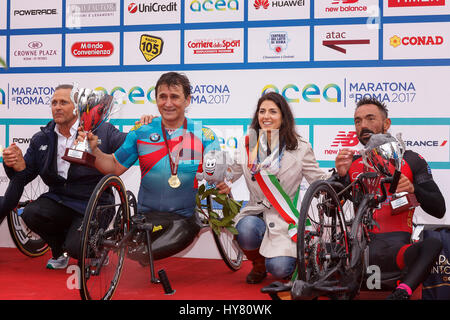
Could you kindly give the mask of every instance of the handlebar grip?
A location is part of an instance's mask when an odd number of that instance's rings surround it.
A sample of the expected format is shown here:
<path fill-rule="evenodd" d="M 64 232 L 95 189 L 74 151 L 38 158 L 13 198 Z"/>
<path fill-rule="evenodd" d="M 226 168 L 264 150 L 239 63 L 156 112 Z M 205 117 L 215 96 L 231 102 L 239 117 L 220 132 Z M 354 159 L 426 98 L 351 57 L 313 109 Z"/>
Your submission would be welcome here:
<path fill-rule="evenodd" d="M 393 176 L 393 180 L 390 186 L 389 191 L 391 194 L 395 193 L 397 188 L 398 184 L 401 174 L 401 172 L 397 170 L 396 169 Z"/>

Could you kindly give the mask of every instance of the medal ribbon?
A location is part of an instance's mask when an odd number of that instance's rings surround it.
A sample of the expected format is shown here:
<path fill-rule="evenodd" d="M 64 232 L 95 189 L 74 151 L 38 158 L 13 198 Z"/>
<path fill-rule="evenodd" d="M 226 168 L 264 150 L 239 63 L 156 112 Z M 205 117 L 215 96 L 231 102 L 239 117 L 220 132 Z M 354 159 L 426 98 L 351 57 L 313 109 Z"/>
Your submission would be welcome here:
<path fill-rule="evenodd" d="M 177 175 L 177 172 L 180 154 L 183 149 L 183 147 L 181 144 L 181 148 L 177 151 L 175 162 L 172 158 L 172 157 L 168 143 L 168 141 L 165 127 L 164 126 L 162 120 L 161 122 L 161 126 L 164 140 L 166 148 L 168 153 L 171 172 L 172 177 Z M 180 143 L 182 144 L 185 133 L 186 135 L 187 125 L 187 121 L 185 117 L 183 125 L 183 134 L 182 134 Z"/>

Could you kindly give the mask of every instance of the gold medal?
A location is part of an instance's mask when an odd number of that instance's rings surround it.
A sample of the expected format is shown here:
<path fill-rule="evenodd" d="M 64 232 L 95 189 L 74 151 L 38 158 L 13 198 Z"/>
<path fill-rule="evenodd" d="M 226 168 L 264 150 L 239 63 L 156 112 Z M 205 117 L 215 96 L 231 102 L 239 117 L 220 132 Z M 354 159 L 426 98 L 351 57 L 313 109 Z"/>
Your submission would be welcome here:
<path fill-rule="evenodd" d="M 179 179 L 177 175 L 171 175 L 171 176 L 168 180 L 168 182 L 169 186 L 173 188 L 177 188 L 181 185 L 181 181 Z"/>

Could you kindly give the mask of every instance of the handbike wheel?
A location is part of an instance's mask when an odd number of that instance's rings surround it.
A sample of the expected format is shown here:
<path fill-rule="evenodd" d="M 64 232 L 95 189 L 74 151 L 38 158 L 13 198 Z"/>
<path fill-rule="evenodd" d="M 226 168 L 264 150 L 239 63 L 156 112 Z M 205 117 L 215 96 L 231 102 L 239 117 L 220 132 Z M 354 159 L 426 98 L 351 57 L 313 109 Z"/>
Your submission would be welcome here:
<path fill-rule="evenodd" d="M 311 184 L 308 189 L 303 198 L 299 215 L 297 239 L 298 269 L 298 279 L 308 283 L 314 283 L 320 280 L 334 281 L 334 285 L 339 287 L 342 283 L 342 273 L 337 272 L 329 276 L 329 271 L 335 268 L 345 270 L 348 263 L 348 255 L 349 251 L 346 228 L 342 216 L 342 208 L 338 196 L 332 187 L 325 181 L 318 180 Z M 333 298 L 337 297 L 333 294 Z"/>
<path fill-rule="evenodd" d="M 212 234 L 220 255 L 223 260 L 227 266 L 230 270 L 235 271 L 239 270 L 241 267 L 243 259 L 243 253 L 236 240 L 234 236 L 227 228 L 221 227 L 220 230 L 220 234 L 218 235 L 211 229 Z M 218 214 L 221 219 L 223 216 L 221 205 L 217 203 L 212 201 L 210 197 L 207 198 L 208 210 L 212 210 Z"/>
<path fill-rule="evenodd" d="M 87 300 L 107 300 L 111 299 L 117 287 L 121 274 L 125 257 L 126 243 L 120 243 L 129 230 L 130 220 L 127 194 L 123 182 L 119 177 L 112 175 L 107 175 L 96 186 L 88 204 L 82 226 L 81 257 L 79 263 L 81 271 L 80 292 L 81 298 Z"/>
<path fill-rule="evenodd" d="M 22 212 L 27 204 L 36 199 L 43 193 L 47 191 L 48 187 L 44 184 L 40 177 L 37 178 L 25 186 L 22 197 L 16 208 L 10 211 L 7 216 L 7 223 L 11 237 L 15 245 L 19 250 L 21 252 L 27 256 L 32 257 L 38 257 L 43 255 L 50 249 L 46 242 L 28 228 L 21 217 Z"/>

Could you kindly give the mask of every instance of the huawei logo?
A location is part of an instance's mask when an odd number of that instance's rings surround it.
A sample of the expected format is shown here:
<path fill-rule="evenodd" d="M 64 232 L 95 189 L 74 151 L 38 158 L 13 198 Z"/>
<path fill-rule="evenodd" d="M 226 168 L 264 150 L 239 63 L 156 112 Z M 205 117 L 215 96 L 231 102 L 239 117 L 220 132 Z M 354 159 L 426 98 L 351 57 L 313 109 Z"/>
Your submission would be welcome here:
<path fill-rule="evenodd" d="M 264 7 L 262 8 L 267 9 L 269 6 L 269 1 L 267 0 L 255 0 L 254 5 L 255 9 L 260 9 L 260 7 Z"/>

